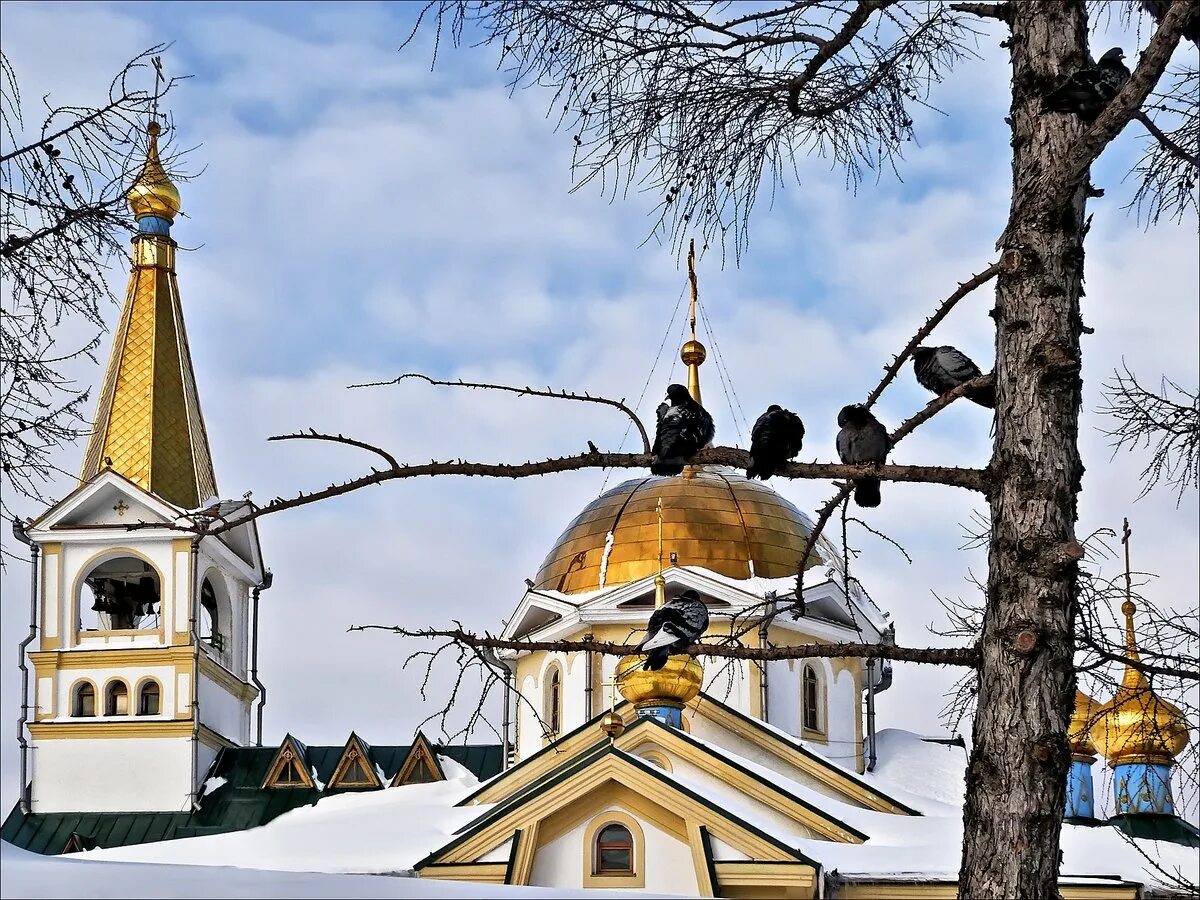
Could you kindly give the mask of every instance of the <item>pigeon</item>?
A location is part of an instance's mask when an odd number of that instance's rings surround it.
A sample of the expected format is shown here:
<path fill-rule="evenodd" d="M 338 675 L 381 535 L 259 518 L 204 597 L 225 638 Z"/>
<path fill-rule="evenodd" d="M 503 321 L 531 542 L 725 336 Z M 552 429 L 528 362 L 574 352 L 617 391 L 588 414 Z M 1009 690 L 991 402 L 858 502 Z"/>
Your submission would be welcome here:
<path fill-rule="evenodd" d="M 920 385 L 940 396 L 960 385 L 982 375 L 981 371 L 972 360 L 952 346 L 927 347 L 922 346 L 916 348 L 913 354 L 913 363 L 916 379 Z M 965 396 L 972 401 L 988 409 L 995 409 L 995 389 L 994 385 L 971 390 Z"/>
<path fill-rule="evenodd" d="M 667 401 L 659 406 L 657 412 L 657 427 L 653 450 L 653 458 L 650 468 L 654 475 L 678 475 L 693 456 L 712 441 L 715 434 L 715 427 L 711 415 L 692 398 L 686 387 L 679 384 L 671 384 L 667 390 Z"/>
<path fill-rule="evenodd" d="M 835 440 L 839 456 L 843 464 L 883 464 L 892 443 L 886 429 L 863 404 L 854 404 L 843 407 L 838 415 L 838 423 L 841 429 Z M 880 506 L 880 480 L 876 478 L 863 478 L 854 480 L 854 497 L 857 506 L 871 508 Z"/>
<path fill-rule="evenodd" d="M 647 635 L 638 646 L 638 651 L 649 652 L 642 669 L 649 671 L 656 671 L 664 668 L 670 655 L 679 653 L 698 640 L 708 628 L 709 616 L 707 608 L 696 591 L 689 589 L 668 601 L 652 613 L 647 628 Z"/>
<path fill-rule="evenodd" d="M 1106 52 L 1101 58 L 1098 64 L 1086 66 L 1070 75 L 1065 81 L 1046 96 L 1043 101 L 1043 109 L 1063 113 L 1072 113 L 1089 123 L 1096 119 L 1130 78 L 1132 72 L 1123 64 L 1124 53 L 1118 46 Z"/>
<path fill-rule="evenodd" d="M 1170 6 L 1170 0 L 1141 0 L 1141 6 L 1158 24 L 1164 18 Z M 1192 21 L 1185 27 L 1182 33 L 1183 37 L 1200 46 L 1200 18 L 1193 17 Z"/>
<path fill-rule="evenodd" d="M 747 478 L 760 478 L 765 481 L 782 470 L 783 466 L 800 452 L 804 435 L 804 426 L 799 416 L 773 403 L 756 421 L 752 430 L 750 454 L 751 462 L 746 471 Z"/>

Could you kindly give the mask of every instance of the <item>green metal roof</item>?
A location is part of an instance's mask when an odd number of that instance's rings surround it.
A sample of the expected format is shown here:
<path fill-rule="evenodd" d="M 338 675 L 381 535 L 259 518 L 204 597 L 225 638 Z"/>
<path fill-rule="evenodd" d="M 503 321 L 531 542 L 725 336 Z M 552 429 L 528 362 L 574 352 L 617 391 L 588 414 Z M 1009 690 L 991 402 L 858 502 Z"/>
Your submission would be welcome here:
<path fill-rule="evenodd" d="M 261 788 L 279 747 L 242 747 L 222 749 L 205 778 L 224 778 L 224 783 L 200 798 L 200 809 L 194 812 L 22 813 L 18 803 L 0 828 L 0 838 L 30 851 L 46 854 L 60 854 L 74 833 L 82 845 L 105 848 L 242 830 L 266 824 L 287 811 L 318 802 L 324 796 L 341 793 L 344 789 Z M 435 752 L 458 762 L 483 781 L 500 772 L 504 757 L 502 745 L 433 745 Z M 329 781 L 346 746 L 310 746 L 294 741 L 323 786 Z M 383 771 L 386 786 L 408 754 L 410 745 L 372 746 L 362 742 L 373 763 Z"/>

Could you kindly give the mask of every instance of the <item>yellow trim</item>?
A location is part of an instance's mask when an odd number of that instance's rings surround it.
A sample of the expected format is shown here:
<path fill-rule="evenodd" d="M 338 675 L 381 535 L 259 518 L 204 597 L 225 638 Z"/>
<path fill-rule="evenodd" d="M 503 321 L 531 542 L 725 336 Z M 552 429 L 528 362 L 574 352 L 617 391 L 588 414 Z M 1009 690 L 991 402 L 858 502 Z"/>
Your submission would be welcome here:
<path fill-rule="evenodd" d="M 417 765 L 418 759 L 423 759 L 430 772 L 434 777 L 432 781 L 439 781 L 444 780 L 444 773 L 429 742 L 422 733 L 418 732 L 416 739 L 402 765 L 390 782 L 390 786 L 395 787 L 411 783 L 407 780 Z"/>
<path fill-rule="evenodd" d="M 638 754 L 644 759 L 669 773 L 673 772 L 673 766 L 669 757 L 659 750 L 651 750 Z"/>
<path fill-rule="evenodd" d="M 131 717 L 97 717 L 93 720 L 78 718 L 69 722 L 35 722 L 28 725 L 32 737 L 36 740 L 66 739 L 191 737 L 192 727 L 190 720 L 159 720 Z"/>
<path fill-rule="evenodd" d="M 162 640 L 164 635 L 162 607 L 166 592 L 166 579 L 155 563 L 141 552 L 129 547 L 109 547 L 94 554 L 80 566 L 73 582 L 67 606 L 68 616 L 68 627 L 72 645 L 79 645 L 82 635 L 92 636 L 107 636 L 115 634 L 136 634 L 140 635 L 157 634 Z M 79 595 L 83 583 L 96 567 L 103 563 L 98 560 L 109 561 L 128 556 L 139 560 L 149 566 L 158 579 L 159 584 L 160 604 L 159 623 L 157 628 L 114 631 L 86 631 L 80 628 L 81 620 L 81 611 L 79 607 Z M 59 632 L 64 633 L 61 626 Z"/>
<path fill-rule="evenodd" d="M 817 896 L 817 873 L 813 866 L 801 863 L 764 862 L 755 860 L 742 862 L 728 861 L 715 861 L 714 866 L 721 896 L 729 898 L 771 898 L 798 898 L 808 900 Z"/>
<path fill-rule="evenodd" d="M 686 821 L 687 839 L 697 879 L 698 895 L 702 897 L 717 897 L 717 885 L 713 883 L 712 875 L 709 869 L 704 843 L 704 838 L 700 830 L 702 824 L 695 820 L 690 819 Z"/>
<path fill-rule="evenodd" d="M 270 788 L 274 789 L 315 788 L 308 763 L 291 736 L 287 736 L 277 752 L 260 787 L 264 789 Z M 278 779 L 285 764 L 290 760 L 295 760 L 297 772 L 301 775 L 302 782 L 298 784 L 279 782 Z"/>
<path fill-rule="evenodd" d="M 517 841 L 516 851 L 513 857 L 512 871 L 507 876 L 508 883 L 515 885 L 528 885 L 537 851 L 540 845 L 538 839 L 539 823 L 535 822 L 528 827 L 514 833 L 514 840 Z"/>
<path fill-rule="evenodd" d="M 504 884 L 508 868 L 507 863 L 468 863 L 466 864 L 431 864 L 422 869 L 420 877 L 431 879 L 493 884 Z"/>
<path fill-rule="evenodd" d="M 189 649 L 166 646 L 148 646 L 137 648 L 113 649 L 96 648 L 67 651 L 49 651 L 30 654 L 30 660 L 39 672 L 77 669 L 110 668 L 141 665 L 154 666 L 177 666 L 182 663 L 190 663 L 193 657 Z"/>
<path fill-rule="evenodd" d="M 63 556 L 61 542 L 48 542 L 40 546 L 41 556 L 39 578 L 39 607 L 40 611 L 39 630 L 39 650 L 46 651 L 62 647 L 63 629 L 61 596 L 62 586 Z M 58 595 L 52 600 L 56 604 L 57 620 L 56 634 L 52 637 L 45 636 L 45 625 L 49 606 L 47 594 L 47 572 L 51 564 L 55 566 Z"/>
<path fill-rule="evenodd" d="M 249 701 L 257 697 L 258 691 L 253 685 L 242 681 L 202 650 L 199 655 L 199 668 L 201 674 L 207 676 L 228 692 L 243 701 Z"/>
<path fill-rule="evenodd" d="M 352 735 L 347 744 L 326 787 L 331 788 L 343 787 L 348 788 L 379 788 L 383 786 L 374 766 L 361 741 L 356 735 Z M 361 760 L 361 768 L 369 777 L 369 782 L 342 782 L 351 764 L 356 758 Z"/>
<path fill-rule="evenodd" d="M 236 747 L 240 745 L 216 731 L 201 723 L 198 730 L 198 737 L 200 742 L 213 749 L 232 748 Z"/>
<path fill-rule="evenodd" d="M 645 887 L 646 866 L 645 839 L 640 823 L 632 816 L 619 810 L 606 810 L 595 817 L 585 830 L 582 852 L 583 864 L 583 888 L 633 889 Z M 597 873 L 599 863 L 596 842 L 600 830 L 612 824 L 621 825 L 629 831 L 632 839 L 632 872 L 627 875 Z"/>

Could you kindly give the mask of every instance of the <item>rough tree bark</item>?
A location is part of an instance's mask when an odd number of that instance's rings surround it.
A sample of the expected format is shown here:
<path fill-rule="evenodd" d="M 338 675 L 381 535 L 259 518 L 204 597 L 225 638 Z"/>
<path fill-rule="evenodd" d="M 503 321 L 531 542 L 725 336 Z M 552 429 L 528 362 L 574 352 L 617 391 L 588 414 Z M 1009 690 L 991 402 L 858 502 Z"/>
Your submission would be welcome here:
<path fill-rule="evenodd" d="M 1087 59 L 1087 19 L 1083 0 L 1030 0 L 1010 5 L 1013 94 L 1011 113 L 1013 186 L 1009 222 L 999 244 L 1002 254 L 995 306 L 997 408 L 992 473 L 988 595 L 980 648 L 979 693 L 967 782 L 960 898 L 1058 898 L 1057 884 L 1062 806 L 1070 755 L 1066 732 L 1074 690 L 1072 629 L 1078 560 L 1083 554 L 1073 532 L 1083 469 L 1077 443 L 1081 399 L 1080 356 L 1082 274 L 1086 177 L 1064 203 L 1048 202 L 1070 152 L 1086 127 L 1075 116 L 1042 112 L 1041 96 Z"/>

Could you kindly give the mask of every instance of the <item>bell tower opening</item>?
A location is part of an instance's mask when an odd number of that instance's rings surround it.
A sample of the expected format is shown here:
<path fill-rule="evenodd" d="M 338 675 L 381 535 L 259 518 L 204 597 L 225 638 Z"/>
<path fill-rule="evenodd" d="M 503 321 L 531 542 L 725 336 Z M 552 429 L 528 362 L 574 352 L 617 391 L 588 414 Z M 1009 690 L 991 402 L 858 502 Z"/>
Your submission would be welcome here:
<path fill-rule="evenodd" d="M 158 574 L 150 564 L 135 556 L 120 556 L 95 565 L 82 581 L 78 604 L 77 628 L 81 633 L 96 631 L 151 630 L 159 627 L 161 611 L 161 583 Z"/>

